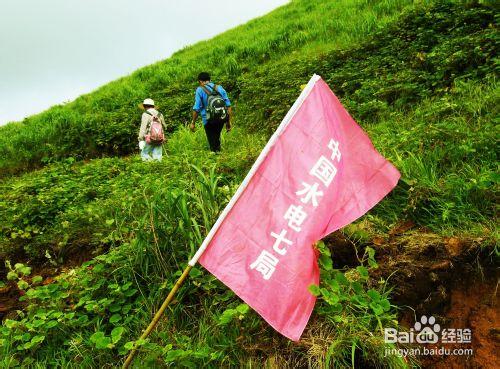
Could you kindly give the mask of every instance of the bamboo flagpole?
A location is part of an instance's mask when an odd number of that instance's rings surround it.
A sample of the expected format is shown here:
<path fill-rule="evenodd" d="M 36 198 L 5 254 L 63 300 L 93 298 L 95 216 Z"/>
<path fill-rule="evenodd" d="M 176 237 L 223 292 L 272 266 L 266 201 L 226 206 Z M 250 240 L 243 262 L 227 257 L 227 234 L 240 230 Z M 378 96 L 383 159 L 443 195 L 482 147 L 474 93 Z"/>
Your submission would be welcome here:
<path fill-rule="evenodd" d="M 154 329 L 161 318 L 165 310 L 173 299 L 177 291 L 187 277 L 190 271 L 196 264 L 210 243 L 223 222 L 242 194 L 266 157 L 290 122 L 292 118 L 308 96 L 315 84 L 321 77 L 314 74 L 282 121 L 281 123 L 268 142 L 253 165 L 245 178 L 211 229 L 201 245 L 186 267 L 182 274 L 177 281 L 165 300 L 140 338 L 141 339 L 146 339 Z M 123 365 L 123 369 L 128 368 L 132 362 L 137 352 L 137 348 L 133 348 L 129 354 Z"/>
<path fill-rule="evenodd" d="M 140 339 L 146 339 L 149 335 L 154 329 L 161 318 L 165 310 L 173 299 L 177 291 L 187 277 L 192 267 L 190 264 L 184 270 L 182 274 L 176 282 L 174 286 L 161 306 L 146 329 L 141 336 Z M 130 365 L 137 352 L 137 348 L 133 348 L 129 354 L 123 365 L 123 368 L 128 368 Z"/>

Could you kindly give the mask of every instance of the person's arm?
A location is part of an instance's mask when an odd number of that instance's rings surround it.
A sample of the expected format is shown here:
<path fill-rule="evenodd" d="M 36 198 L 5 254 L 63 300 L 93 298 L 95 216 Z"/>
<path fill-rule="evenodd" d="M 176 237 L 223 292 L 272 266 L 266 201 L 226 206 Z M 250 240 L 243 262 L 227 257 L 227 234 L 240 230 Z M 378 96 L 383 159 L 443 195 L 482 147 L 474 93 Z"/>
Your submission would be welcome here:
<path fill-rule="evenodd" d="M 225 89 L 221 86 L 217 86 L 220 88 L 218 89 L 221 96 L 225 102 L 227 109 L 228 107 L 228 112 L 229 118 L 227 122 L 226 123 L 226 131 L 230 131 L 231 129 L 231 122 L 233 117 L 233 113 L 230 100 Z"/>
<path fill-rule="evenodd" d="M 232 108 L 230 105 L 228 108 L 228 112 L 229 118 L 227 122 L 226 123 L 226 130 L 228 133 L 231 129 L 231 124 L 233 113 Z"/>
<path fill-rule="evenodd" d="M 138 141 L 144 141 L 146 133 L 147 126 L 148 124 L 149 118 L 148 114 L 144 113 L 143 112 L 141 120 L 141 124 L 139 133 L 138 137 Z"/>
<path fill-rule="evenodd" d="M 160 121 L 162 125 L 165 132 L 166 132 L 167 128 L 165 120 L 163 114 L 160 113 Z"/>
<path fill-rule="evenodd" d="M 195 123 L 201 110 L 202 106 L 202 98 L 201 93 L 199 88 L 197 88 L 195 92 L 195 102 L 193 106 L 192 120 L 191 121 L 190 128 L 193 132 L 195 129 Z"/>
<path fill-rule="evenodd" d="M 196 120 L 198 117 L 198 112 L 194 110 L 193 111 L 192 116 L 192 120 L 189 127 L 190 127 L 191 131 L 194 131 L 195 129 L 195 124 Z"/>

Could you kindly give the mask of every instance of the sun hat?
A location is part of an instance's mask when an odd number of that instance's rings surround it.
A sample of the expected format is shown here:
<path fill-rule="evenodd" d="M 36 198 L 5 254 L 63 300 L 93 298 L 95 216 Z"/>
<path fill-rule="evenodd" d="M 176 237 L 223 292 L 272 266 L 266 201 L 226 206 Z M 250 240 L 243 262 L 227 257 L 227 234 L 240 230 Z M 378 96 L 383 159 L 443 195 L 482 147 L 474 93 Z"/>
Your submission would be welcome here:
<path fill-rule="evenodd" d="M 153 106 L 155 105 L 153 100 L 151 98 L 147 98 L 143 101 L 142 105 L 144 108 L 144 105 Z"/>

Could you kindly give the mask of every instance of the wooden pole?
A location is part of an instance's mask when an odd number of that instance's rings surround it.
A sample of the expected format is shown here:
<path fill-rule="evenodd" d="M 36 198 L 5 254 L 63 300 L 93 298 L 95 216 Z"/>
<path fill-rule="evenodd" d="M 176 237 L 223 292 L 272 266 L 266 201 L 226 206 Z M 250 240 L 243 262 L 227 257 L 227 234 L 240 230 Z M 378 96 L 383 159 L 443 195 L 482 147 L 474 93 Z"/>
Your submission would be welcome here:
<path fill-rule="evenodd" d="M 188 265 L 183 272 L 168 295 L 148 326 L 139 339 L 146 339 L 149 335 L 154 329 L 161 318 L 165 310 L 173 299 L 177 291 L 187 277 L 192 267 L 191 265 Z M 129 354 L 123 365 L 123 369 L 128 368 L 132 362 L 137 352 L 137 348 L 134 348 Z"/>

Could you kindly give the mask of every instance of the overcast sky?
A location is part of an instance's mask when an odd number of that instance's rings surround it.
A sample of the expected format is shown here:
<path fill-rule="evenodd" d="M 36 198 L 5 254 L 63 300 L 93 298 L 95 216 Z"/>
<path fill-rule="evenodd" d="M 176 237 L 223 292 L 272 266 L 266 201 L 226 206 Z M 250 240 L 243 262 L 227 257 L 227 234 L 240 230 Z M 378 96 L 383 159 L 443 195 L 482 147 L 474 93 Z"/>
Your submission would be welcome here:
<path fill-rule="evenodd" d="M 52 105 L 71 100 L 108 82 L 132 72 L 138 68 L 166 58 L 182 47 L 213 36 L 251 19 L 265 14 L 275 8 L 288 2 L 287 0 L 63 0 L 16 0 L 2 2 L 0 16 L 0 125 L 17 120 L 44 110 Z"/>

